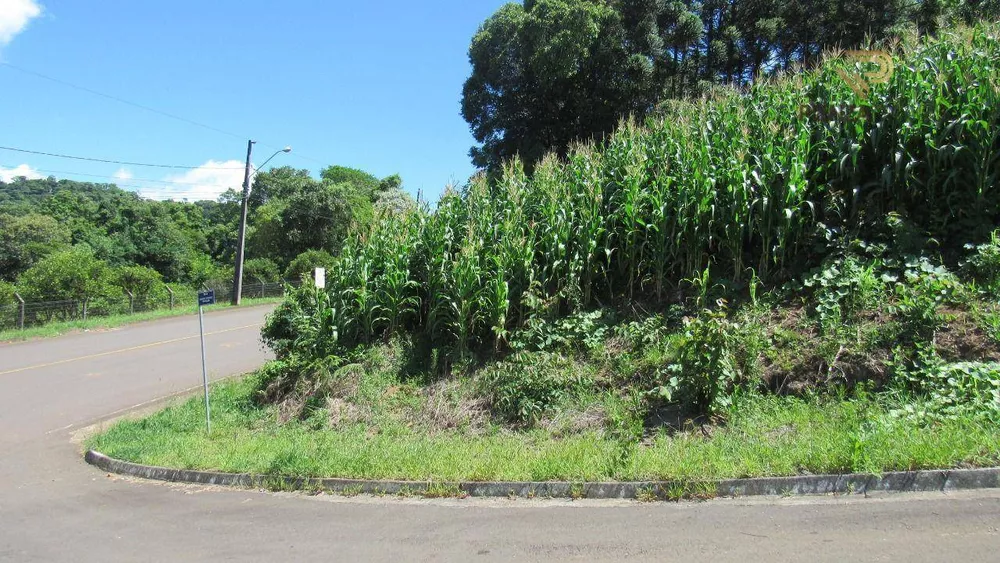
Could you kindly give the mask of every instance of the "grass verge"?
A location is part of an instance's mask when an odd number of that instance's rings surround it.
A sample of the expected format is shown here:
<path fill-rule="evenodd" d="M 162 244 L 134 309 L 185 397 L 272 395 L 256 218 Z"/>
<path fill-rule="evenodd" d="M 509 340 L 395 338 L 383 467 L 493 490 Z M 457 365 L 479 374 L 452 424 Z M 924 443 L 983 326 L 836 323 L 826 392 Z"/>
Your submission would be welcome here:
<path fill-rule="evenodd" d="M 97 317 L 80 320 L 52 323 L 41 326 L 27 328 L 23 330 L 12 329 L 0 331 L 0 343 L 21 341 L 54 337 L 77 331 L 108 329 L 148 321 L 188 315 L 197 313 L 197 305 L 143 312 L 130 315 L 126 314 L 103 317 Z M 244 299 L 241 307 L 280 303 L 283 298 L 264 298 L 262 299 Z M 221 310 L 231 308 L 230 304 L 218 304 L 205 308 L 206 312 Z"/>
<path fill-rule="evenodd" d="M 427 432 L 402 422 L 373 426 L 358 424 L 334 428 L 305 421 L 280 422 L 279 407 L 259 407 L 252 398 L 260 382 L 256 375 L 220 384 L 213 388 L 213 433 L 206 436 L 201 399 L 183 401 L 145 419 L 121 421 L 87 441 L 88 447 L 123 460 L 159 466 L 270 475 L 446 481 L 484 481 L 493 480 L 570 481 L 712 479 L 850 472 L 876 473 L 899 470 L 988 466 L 1000 464 L 1000 428 L 974 419 L 961 419 L 918 426 L 890 414 L 893 406 L 878 398 L 860 397 L 848 400 L 747 395 L 738 398 L 726 412 L 727 424 L 683 432 L 659 431 L 642 440 L 620 441 L 597 429 L 560 438 L 541 430 L 512 431 L 497 426 L 471 433 L 463 430 Z"/>

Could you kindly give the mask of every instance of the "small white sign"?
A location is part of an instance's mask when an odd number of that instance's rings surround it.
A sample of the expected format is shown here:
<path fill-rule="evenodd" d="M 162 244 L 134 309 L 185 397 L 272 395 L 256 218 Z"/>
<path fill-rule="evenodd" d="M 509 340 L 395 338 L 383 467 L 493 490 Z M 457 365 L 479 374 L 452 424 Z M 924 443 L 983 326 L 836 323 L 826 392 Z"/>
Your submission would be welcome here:
<path fill-rule="evenodd" d="M 319 268 L 319 267 L 315 269 L 315 286 L 320 289 L 325 289 L 326 282 L 325 281 L 325 276 L 326 272 L 325 268 Z"/>

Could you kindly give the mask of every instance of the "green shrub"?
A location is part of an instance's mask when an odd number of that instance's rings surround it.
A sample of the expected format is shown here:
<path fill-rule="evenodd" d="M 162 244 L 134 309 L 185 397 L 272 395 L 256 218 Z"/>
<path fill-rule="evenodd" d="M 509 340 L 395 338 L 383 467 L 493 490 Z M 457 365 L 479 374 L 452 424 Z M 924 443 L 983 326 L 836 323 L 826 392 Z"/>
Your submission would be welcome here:
<path fill-rule="evenodd" d="M 266 318 L 262 333 L 262 339 L 275 353 L 276 361 L 269 363 L 262 372 L 262 380 L 259 389 L 259 398 L 267 402 L 278 402 L 293 394 L 309 408 L 317 407 L 324 397 L 326 385 L 334 378 L 338 368 L 342 367 L 346 360 L 339 342 L 341 321 L 328 293 L 307 284 L 296 290 Z"/>
<path fill-rule="evenodd" d="M 677 403 L 707 414 L 715 414 L 730 404 L 731 394 L 738 386 L 755 383 L 760 371 L 759 361 L 767 344 L 765 336 L 759 324 L 749 318 L 735 320 L 728 317 L 725 301 L 720 301 L 718 310 L 703 310 L 697 317 L 685 319 L 683 336 L 673 344 L 676 356 L 668 361 L 657 373 L 650 394 L 654 400 Z"/>
<path fill-rule="evenodd" d="M 803 286 L 812 290 L 816 304 L 815 313 L 822 330 L 827 333 L 836 332 L 845 321 L 856 320 L 856 316 L 863 311 L 877 308 L 884 293 L 885 282 L 876 275 L 874 264 L 863 264 L 856 256 L 829 258 L 824 263 L 804 279 Z"/>
<path fill-rule="evenodd" d="M 328 252 L 324 250 L 308 250 L 298 255 L 289 265 L 285 272 L 285 279 L 292 281 L 297 281 L 301 279 L 305 276 L 312 276 L 316 268 L 321 267 L 328 270 L 332 268 L 335 260 L 333 256 Z"/>
<path fill-rule="evenodd" d="M 913 402 L 895 413 L 925 421 L 938 421 L 946 419 L 983 418 L 1000 425 L 1000 363 L 962 362 L 950 364 L 939 363 L 907 374 L 910 382 L 917 392 L 925 398 L 925 402 Z"/>
<path fill-rule="evenodd" d="M 35 213 L 31 213 L 21 216 L 15 216 L 0 212 L 0 280 L 12 281 L 22 272 L 36 263 L 43 257 L 54 252 L 68 247 L 71 239 L 70 229 L 64 224 L 52 217 Z"/>
<path fill-rule="evenodd" d="M 162 299 L 166 294 L 165 285 L 160 274 L 153 269 L 141 266 L 122 266 L 114 269 L 112 273 L 112 284 L 124 292 L 131 292 L 137 299 L 146 300 L 155 300 Z"/>
<path fill-rule="evenodd" d="M 290 293 L 283 303 L 268 315 L 262 330 L 262 341 L 274 351 L 278 359 L 296 358 L 308 363 L 334 356 L 339 349 L 341 318 L 328 293 L 312 286 L 306 285 Z"/>
<path fill-rule="evenodd" d="M 254 258 L 254 259 L 245 260 L 243 274 L 244 283 L 251 282 L 255 283 L 259 281 L 270 283 L 280 281 L 281 277 L 279 269 L 275 262 L 266 258 Z"/>
<path fill-rule="evenodd" d="M 521 424 L 531 424 L 553 409 L 575 391 L 586 387 L 590 380 L 587 374 L 580 370 L 576 364 L 557 354 L 544 353 L 518 353 L 508 360 L 490 365 L 483 370 L 479 377 L 480 391 L 488 400 L 494 413 L 507 420 Z"/>
<path fill-rule="evenodd" d="M 669 332 L 667 328 L 667 321 L 663 315 L 652 315 L 640 321 L 633 321 L 615 326 L 612 330 L 615 337 L 625 342 L 632 350 L 651 347 L 659 345 Z M 678 317 L 678 321 L 682 318 Z"/>
<path fill-rule="evenodd" d="M 20 275 L 17 284 L 18 289 L 26 300 L 37 301 L 70 300 L 81 300 L 94 299 L 108 295 L 111 285 L 111 270 L 106 263 L 96 258 L 93 251 L 87 246 L 76 246 L 71 249 L 50 254 Z"/>
<path fill-rule="evenodd" d="M 990 295 L 995 297 L 1000 296 L 1000 231 L 993 231 L 990 242 L 977 246 L 967 246 L 966 248 L 972 252 L 963 265 L 963 273 L 981 285 Z"/>
<path fill-rule="evenodd" d="M 211 258 L 206 255 L 198 254 L 190 262 L 187 277 L 188 280 L 195 288 L 224 286 L 233 282 L 233 266 L 222 266 L 213 262 Z"/>
<path fill-rule="evenodd" d="M 593 311 L 573 314 L 551 322 L 539 317 L 530 319 L 525 327 L 512 336 L 510 344 L 514 350 L 529 351 L 548 351 L 582 349 L 591 350 L 601 345 L 609 331 L 603 311 Z"/>
<path fill-rule="evenodd" d="M 9 305 L 15 303 L 16 285 L 6 282 L 0 281 L 0 306 Z"/>
<path fill-rule="evenodd" d="M 939 311 L 942 305 L 956 303 L 960 298 L 963 288 L 957 278 L 942 267 L 936 267 L 924 263 L 922 268 L 915 268 L 906 274 L 903 281 L 896 286 L 896 301 L 888 310 L 897 315 L 900 319 L 905 337 L 912 341 L 931 342 L 935 332 L 943 326 L 946 321 Z"/>
<path fill-rule="evenodd" d="M 709 413 L 728 404 L 726 395 L 738 378 L 738 367 L 733 352 L 735 343 L 734 326 L 726 317 L 725 311 L 704 311 L 700 316 L 686 321 L 684 339 L 678 361 L 670 367 L 669 372 L 672 376 L 665 385 L 658 390 L 660 395 L 669 401 L 676 395 L 682 402 Z"/>

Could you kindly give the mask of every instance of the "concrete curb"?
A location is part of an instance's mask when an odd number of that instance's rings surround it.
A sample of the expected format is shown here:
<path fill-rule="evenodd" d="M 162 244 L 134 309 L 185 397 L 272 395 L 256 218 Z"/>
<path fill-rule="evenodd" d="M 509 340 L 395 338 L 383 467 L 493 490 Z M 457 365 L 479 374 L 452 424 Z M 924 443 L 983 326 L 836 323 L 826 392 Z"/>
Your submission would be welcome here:
<path fill-rule="evenodd" d="M 863 494 L 869 492 L 932 492 L 1000 488 L 1000 468 L 964 470 L 937 470 L 887 473 L 880 476 L 868 475 L 816 475 L 712 481 L 670 481 L 583 483 L 561 482 L 431 482 L 288 477 L 175 469 L 143 465 L 114 459 L 92 450 L 85 454 L 86 462 L 110 473 L 153 480 L 245 488 L 263 488 L 275 490 L 318 490 L 346 494 L 550 498 L 629 499 L 640 497 L 677 500 L 683 498 L 834 494 Z"/>

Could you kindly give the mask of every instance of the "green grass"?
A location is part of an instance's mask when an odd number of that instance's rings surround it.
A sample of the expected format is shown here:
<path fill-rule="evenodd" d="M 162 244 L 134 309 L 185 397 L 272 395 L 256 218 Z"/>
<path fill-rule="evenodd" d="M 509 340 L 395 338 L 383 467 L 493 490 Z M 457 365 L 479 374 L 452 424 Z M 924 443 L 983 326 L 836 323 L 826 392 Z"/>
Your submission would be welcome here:
<path fill-rule="evenodd" d="M 931 426 L 920 426 L 890 416 L 887 408 L 867 399 L 840 401 L 832 399 L 818 400 L 755 396 L 744 400 L 731 410 L 729 424 L 716 429 L 710 438 L 694 434 L 657 437 L 650 447 L 637 448 L 623 475 L 636 480 L 668 477 L 678 479 L 784 476 L 805 473 L 872 473 L 970 466 L 992 466 L 1000 462 L 1000 428 L 971 420 L 954 420 Z"/>
<path fill-rule="evenodd" d="M 727 411 L 728 424 L 716 426 L 709 436 L 699 431 L 671 435 L 664 431 L 643 442 L 619 442 L 596 430 L 559 438 L 541 430 L 515 431 L 493 427 L 477 434 L 458 431 L 428 432 L 399 423 L 331 429 L 303 422 L 278 423 L 276 407 L 257 407 L 252 400 L 258 380 L 252 376 L 239 381 L 221 383 L 213 388 L 213 433 L 205 435 L 202 400 L 193 398 L 144 419 L 120 421 L 88 441 L 87 446 L 119 459 L 160 466 L 276 475 L 445 481 L 528 480 L 600 481 L 607 480 L 681 479 L 690 480 L 828 473 L 865 472 L 994 465 L 1000 462 L 1000 428 L 968 419 L 921 427 L 889 416 L 890 405 L 880 405 L 877 399 L 809 399 L 746 395 Z"/>
<path fill-rule="evenodd" d="M 51 323 L 40 326 L 27 328 L 23 330 L 11 329 L 0 331 L 0 342 L 11 342 L 54 337 L 76 331 L 108 329 L 151 320 L 188 315 L 196 313 L 198 309 L 196 305 L 192 305 L 144 312 L 133 314 L 114 315 L 105 317 L 95 317 L 84 320 Z M 241 306 L 245 307 L 265 304 L 280 303 L 283 298 L 264 298 L 262 299 L 244 299 Z M 230 304 L 218 304 L 204 308 L 207 312 L 231 308 Z"/>
<path fill-rule="evenodd" d="M 276 425 L 271 410 L 254 408 L 249 401 L 253 386 L 247 380 L 220 384 L 213 389 L 213 435 L 205 434 L 203 403 L 197 398 L 169 408 L 144 420 L 124 420 L 89 441 L 87 446 L 114 457 L 147 464 L 184 468 L 301 476 L 339 476 L 355 478 L 420 479 L 427 480 L 560 479 L 569 474 L 579 479 L 600 479 L 606 475 L 608 463 L 614 452 L 614 443 L 606 443 L 595 436 L 582 436 L 564 441 L 549 441 L 541 435 L 498 433 L 473 439 L 459 434 L 421 435 L 399 426 L 375 432 L 360 426 L 341 431 L 309 429 L 305 424 Z"/>

